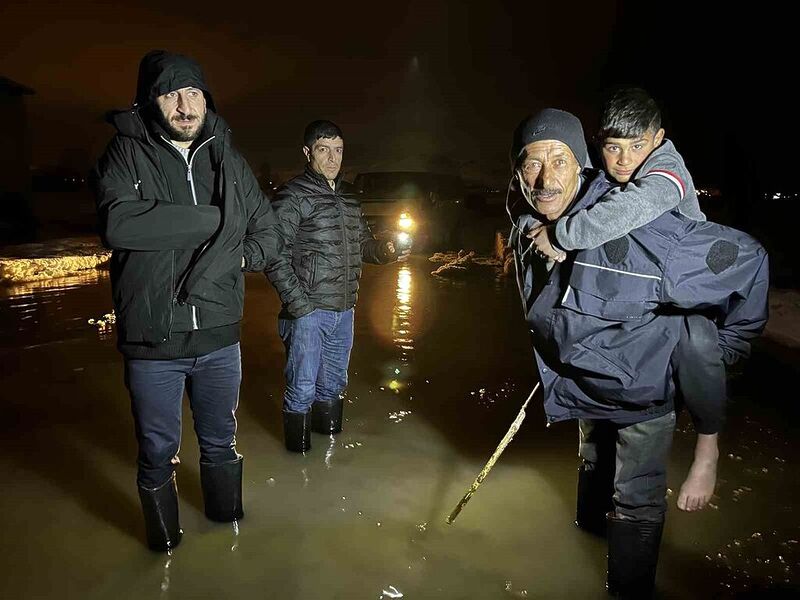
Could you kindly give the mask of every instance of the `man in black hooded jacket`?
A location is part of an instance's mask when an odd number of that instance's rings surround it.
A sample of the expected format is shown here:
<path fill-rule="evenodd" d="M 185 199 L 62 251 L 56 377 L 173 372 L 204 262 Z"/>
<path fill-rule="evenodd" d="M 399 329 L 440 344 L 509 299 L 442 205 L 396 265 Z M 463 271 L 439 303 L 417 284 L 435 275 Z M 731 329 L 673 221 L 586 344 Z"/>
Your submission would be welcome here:
<path fill-rule="evenodd" d="M 126 385 L 130 394 L 139 450 L 137 479 L 149 546 L 159 551 L 175 547 L 181 539 L 174 468 L 179 462 L 182 393 L 187 389 L 200 448 L 201 482 L 207 518 L 230 522 L 243 516 L 241 492 L 242 456 L 235 451 L 236 411 L 241 378 L 240 333 L 244 292 L 243 270 L 260 272 L 277 251 L 268 232 L 274 221 L 272 210 L 245 159 L 232 147 L 228 125 L 214 112 L 214 103 L 198 64 L 187 56 L 152 50 L 140 63 L 135 105 L 109 117 L 117 132 L 92 173 L 101 237 L 113 252 L 111 262 L 112 292 L 118 327 L 118 347 L 124 356 Z"/>

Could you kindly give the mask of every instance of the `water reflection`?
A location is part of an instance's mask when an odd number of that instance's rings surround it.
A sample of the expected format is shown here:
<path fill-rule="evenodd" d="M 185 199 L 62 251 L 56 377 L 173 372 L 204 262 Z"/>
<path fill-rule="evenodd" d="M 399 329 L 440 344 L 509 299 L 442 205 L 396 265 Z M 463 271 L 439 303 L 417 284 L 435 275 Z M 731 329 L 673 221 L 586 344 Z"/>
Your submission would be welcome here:
<path fill-rule="evenodd" d="M 395 299 L 393 307 L 391 331 L 393 343 L 398 350 L 398 363 L 391 366 L 390 379 L 387 387 L 397 393 L 407 384 L 409 362 L 415 347 L 412 332 L 412 320 L 413 316 L 412 303 L 412 297 L 413 279 L 411 270 L 408 265 L 402 265 L 398 268 Z"/>
<path fill-rule="evenodd" d="M 111 296 L 104 296 L 103 305 L 99 307 L 96 291 L 98 285 L 108 285 L 109 276 L 107 271 L 93 269 L 71 276 L 4 286 L 0 286 L 0 334 L 7 344 L 16 341 L 24 346 L 63 340 L 92 334 L 92 330 L 96 331 L 102 341 L 113 337 L 112 322 L 106 316 L 111 310 Z M 89 323 L 89 319 L 103 320 L 103 327 Z"/>
<path fill-rule="evenodd" d="M 414 350 L 414 341 L 411 335 L 411 325 L 412 307 L 411 303 L 412 285 L 412 275 L 409 266 L 404 265 L 398 270 L 396 292 L 396 299 L 393 310 L 392 329 L 393 341 L 401 351 L 401 360 L 407 361 L 409 352 Z"/>
<path fill-rule="evenodd" d="M 170 570 L 172 559 L 172 551 L 170 550 L 165 560 L 163 568 L 163 572 L 162 579 L 160 587 L 161 593 L 160 598 L 164 600 L 169 597 L 170 579 Z"/>
<path fill-rule="evenodd" d="M 109 277 L 108 271 L 100 269 L 89 269 L 76 274 L 63 277 L 54 277 L 37 281 L 19 282 L 0 286 L 0 297 L 26 297 L 32 300 L 36 293 L 54 294 L 63 295 L 72 290 L 84 286 L 97 284 Z M 18 298 L 17 302 L 25 302 Z"/>

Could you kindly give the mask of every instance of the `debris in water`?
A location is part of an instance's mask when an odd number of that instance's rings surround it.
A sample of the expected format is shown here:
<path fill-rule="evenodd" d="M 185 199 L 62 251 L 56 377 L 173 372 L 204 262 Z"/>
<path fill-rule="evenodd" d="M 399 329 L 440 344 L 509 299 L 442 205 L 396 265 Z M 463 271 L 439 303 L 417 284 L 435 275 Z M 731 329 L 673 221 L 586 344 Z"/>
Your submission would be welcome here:
<path fill-rule="evenodd" d="M 412 411 L 410 410 L 405 411 L 401 410 L 402 411 L 390 412 L 388 418 L 394 422 L 397 423 L 401 422 L 406 416 L 410 415 Z"/>
<path fill-rule="evenodd" d="M 403 593 L 398 590 L 393 585 L 389 585 L 387 591 L 386 589 L 382 590 L 382 594 L 380 598 L 390 598 L 392 599 L 403 598 Z"/>
<path fill-rule="evenodd" d="M 91 318 L 87 321 L 89 325 L 95 325 L 99 331 L 105 331 L 110 329 L 112 325 L 116 323 L 116 316 L 113 310 L 112 312 L 104 314 L 103 316 L 96 319 Z"/>
<path fill-rule="evenodd" d="M 271 477 L 267 479 L 267 483 L 270 487 L 274 487 L 275 485 L 275 479 Z"/>
<path fill-rule="evenodd" d="M 462 249 L 456 253 L 452 252 L 444 253 L 436 253 L 428 259 L 432 262 L 439 262 L 444 263 L 435 270 L 431 272 L 432 275 L 441 276 L 463 275 L 469 272 L 475 272 L 475 267 L 492 267 L 498 269 L 502 268 L 502 262 L 493 257 L 487 256 L 478 256 L 474 250 L 466 251 Z"/>
<path fill-rule="evenodd" d="M 738 501 L 740 497 L 750 492 L 752 492 L 752 488 L 745 486 L 741 486 L 733 491 L 733 500 Z"/>
<path fill-rule="evenodd" d="M 418 530 L 422 532 L 426 531 L 427 523 L 428 522 L 425 522 L 421 523 L 416 526 Z"/>
<path fill-rule="evenodd" d="M 9 247 L 0 258 L 0 284 L 12 284 L 41 281 L 78 274 L 84 271 L 106 268 L 111 255 L 110 251 L 100 246 L 95 238 L 90 241 L 84 238 L 61 240 L 57 242 L 27 244 Z"/>
<path fill-rule="evenodd" d="M 519 598 L 527 598 L 528 593 L 527 590 L 523 590 L 515 591 L 513 589 L 512 583 L 509 579 L 505 583 L 505 591 L 509 593 L 512 597 Z"/>

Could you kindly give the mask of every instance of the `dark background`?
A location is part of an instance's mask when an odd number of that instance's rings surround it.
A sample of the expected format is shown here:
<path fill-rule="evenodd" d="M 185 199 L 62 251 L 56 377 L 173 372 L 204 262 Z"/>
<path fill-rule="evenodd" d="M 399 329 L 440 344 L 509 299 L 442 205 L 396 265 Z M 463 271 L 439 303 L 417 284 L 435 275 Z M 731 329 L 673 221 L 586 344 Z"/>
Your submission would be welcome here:
<path fill-rule="evenodd" d="M 95 2 L 10 2 L 0 7 L 0 74 L 36 91 L 24 97 L 31 166 L 38 171 L 58 168 L 85 175 L 113 133 L 102 114 L 131 104 L 139 58 L 150 49 L 162 48 L 191 55 L 203 65 L 220 113 L 231 125 L 238 143 L 258 175 L 280 182 L 301 168 L 301 136 L 304 125 L 314 118 L 334 119 L 346 132 L 346 176 L 368 169 L 413 168 L 457 172 L 467 179 L 503 189 L 508 174 L 507 151 L 512 130 L 524 116 L 549 105 L 571 110 L 583 119 L 588 135 L 594 130 L 598 105 L 609 86 L 632 83 L 647 88 L 662 105 L 667 132 L 684 156 L 699 188 L 720 190 L 722 195 L 707 210 L 711 216 L 779 241 L 792 234 L 797 198 L 772 200 L 773 194 L 796 194 L 794 158 L 798 129 L 794 108 L 794 33 L 787 12 L 768 3 L 721 10 L 704 7 L 701 3 L 667 3 L 597 0 L 590 2 L 414 2 L 394 4 L 355 2 L 299 3 L 190 2 L 177 6 L 152 1 L 118 4 Z"/>

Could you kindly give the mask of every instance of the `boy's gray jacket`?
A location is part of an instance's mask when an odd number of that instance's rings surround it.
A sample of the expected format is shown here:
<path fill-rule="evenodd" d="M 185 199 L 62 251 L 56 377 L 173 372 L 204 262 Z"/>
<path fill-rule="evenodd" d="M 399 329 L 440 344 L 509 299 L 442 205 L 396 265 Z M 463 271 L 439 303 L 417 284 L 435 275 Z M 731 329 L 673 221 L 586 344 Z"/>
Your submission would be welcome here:
<path fill-rule="evenodd" d="M 706 217 L 701 210 L 692 179 L 681 157 L 670 140 L 664 140 L 662 144 L 652 152 L 637 170 L 630 182 L 623 186 L 612 188 L 601 200 L 585 210 L 578 211 L 569 218 L 562 218 L 556 223 L 555 236 L 558 244 L 565 250 L 596 248 L 607 242 L 625 235 L 636 228 L 644 226 L 666 212 L 674 209 L 693 220 L 704 221 Z"/>
<path fill-rule="evenodd" d="M 653 418 L 671 410 L 674 389 L 670 359 L 678 340 L 682 312 L 703 312 L 716 320 L 725 361 L 730 363 L 749 353 L 749 341 L 765 328 L 768 308 L 768 257 L 761 244 L 745 233 L 710 222 L 692 220 L 674 210 L 616 240 L 595 249 L 571 253 L 565 262 L 554 264 L 550 270 L 533 252 L 526 234 L 541 218 L 522 197 L 510 192 L 507 206 L 513 222 L 509 243 L 514 250 L 518 284 L 531 333 L 544 392 L 545 410 L 549 423 L 572 418 L 610 419 L 620 423 L 632 423 Z M 586 173 L 587 177 L 570 215 L 593 204 L 609 189 L 603 173 Z"/>

